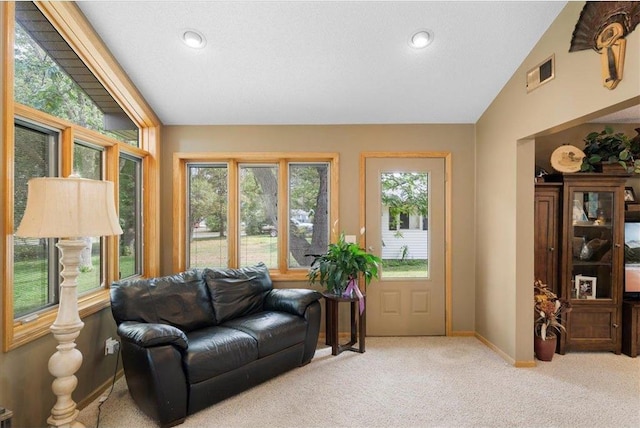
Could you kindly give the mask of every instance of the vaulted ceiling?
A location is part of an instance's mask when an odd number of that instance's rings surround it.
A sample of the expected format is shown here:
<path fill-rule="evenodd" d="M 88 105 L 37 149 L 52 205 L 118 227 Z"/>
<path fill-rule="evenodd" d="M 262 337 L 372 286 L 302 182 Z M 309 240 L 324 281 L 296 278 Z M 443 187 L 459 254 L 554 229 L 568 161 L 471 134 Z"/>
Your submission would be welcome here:
<path fill-rule="evenodd" d="M 475 123 L 525 58 L 565 5 L 564 1 L 503 1 L 453 2 L 425 1 L 213 1 L 209 2 L 171 1 L 90 1 L 77 4 L 164 124 L 308 124 Z M 430 29 L 435 37 L 425 50 L 409 47 L 410 36 L 419 29 Z M 208 43 L 201 49 L 188 48 L 180 38 L 188 28 L 200 31 Z"/>

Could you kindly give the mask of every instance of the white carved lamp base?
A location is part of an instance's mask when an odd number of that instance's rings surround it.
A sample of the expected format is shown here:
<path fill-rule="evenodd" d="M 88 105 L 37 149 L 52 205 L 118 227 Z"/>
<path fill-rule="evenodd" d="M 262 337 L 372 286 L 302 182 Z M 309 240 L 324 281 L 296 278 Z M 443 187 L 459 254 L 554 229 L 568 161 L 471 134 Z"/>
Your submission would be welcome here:
<path fill-rule="evenodd" d="M 61 273 L 63 280 L 60 286 L 59 306 L 57 317 L 50 329 L 59 344 L 56 351 L 49 359 L 48 368 L 51 374 L 56 377 L 52 384 L 52 390 L 57 397 L 57 401 L 51 411 L 51 416 L 46 420 L 51 427 L 84 427 L 84 425 L 76 420 L 79 412 L 71 395 L 78 383 L 75 374 L 82 364 L 82 354 L 76 347 L 75 341 L 84 325 L 79 316 L 77 300 L 77 279 L 79 272 L 80 255 L 85 245 L 84 240 L 69 240 L 65 239 L 59 241 L 57 245 L 61 254 L 60 259 L 63 269 Z"/>

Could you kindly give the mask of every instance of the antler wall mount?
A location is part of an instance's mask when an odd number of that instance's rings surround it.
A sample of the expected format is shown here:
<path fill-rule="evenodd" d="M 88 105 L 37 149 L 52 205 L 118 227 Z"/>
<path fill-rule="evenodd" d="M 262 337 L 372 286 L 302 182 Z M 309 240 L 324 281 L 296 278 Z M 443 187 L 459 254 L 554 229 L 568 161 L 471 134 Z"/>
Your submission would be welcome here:
<path fill-rule="evenodd" d="M 636 1 L 631 2 L 617 1 L 613 2 L 603 1 L 588 1 L 583 8 L 573 33 L 569 52 L 592 49 L 601 54 L 603 85 L 612 91 L 622 79 L 623 73 L 626 42 L 625 37 L 634 30 L 640 21 L 640 2 Z"/>

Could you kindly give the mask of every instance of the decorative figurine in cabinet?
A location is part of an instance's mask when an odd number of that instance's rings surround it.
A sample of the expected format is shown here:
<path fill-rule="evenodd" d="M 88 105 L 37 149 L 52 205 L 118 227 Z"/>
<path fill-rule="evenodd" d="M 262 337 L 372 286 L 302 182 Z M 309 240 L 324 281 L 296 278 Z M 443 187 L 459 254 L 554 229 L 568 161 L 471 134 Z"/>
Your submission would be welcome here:
<path fill-rule="evenodd" d="M 566 316 L 566 333 L 562 335 L 559 348 L 560 353 L 572 350 L 608 350 L 619 354 L 621 350 L 621 309 L 623 289 L 624 243 L 624 191 L 627 175 L 613 175 L 598 173 L 577 173 L 563 175 L 563 196 L 564 202 L 562 272 L 561 296 L 571 301 L 572 309 Z"/>

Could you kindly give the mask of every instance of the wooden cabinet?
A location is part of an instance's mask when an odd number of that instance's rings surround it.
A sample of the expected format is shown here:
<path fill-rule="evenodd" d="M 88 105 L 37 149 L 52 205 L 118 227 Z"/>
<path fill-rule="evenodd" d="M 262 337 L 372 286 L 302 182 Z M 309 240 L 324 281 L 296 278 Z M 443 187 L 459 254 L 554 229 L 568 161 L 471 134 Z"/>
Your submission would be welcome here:
<path fill-rule="evenodd" d="M 624 189 L 627 176 L 596 173 L 579 173 L 563 175 L 562 197 L 563 201 L 561 275 L 560 296 L 571 301 L 572 311 L 567 314 L 565 322 L 567 333 L 562 335 L 559 347 L 560 354 L 572 350 L 608 350 L 619 354 L 621 350 L 621 338 L 624 252 Z"/>
<path fill-rule="evenodd" d="M 634 300 L 626 300 L 623 302 L 622 339 L 622 352 L 623 352 L 631 357 L 636 357 L 638 354 L 640 343 L 640 301 Z"/>
<path fill-rule="evenodd" d="M 537 183 L 535 189 L 535 201 L 534 206 L 535 212 L 534 219 L 534 234 L 535 238 L 534 259 L 534 272 L 536 280 L 542 280 L 552 290 L 559 295 L 559 229 L 561 221 L 560 208 L 560 183 Z"/>

